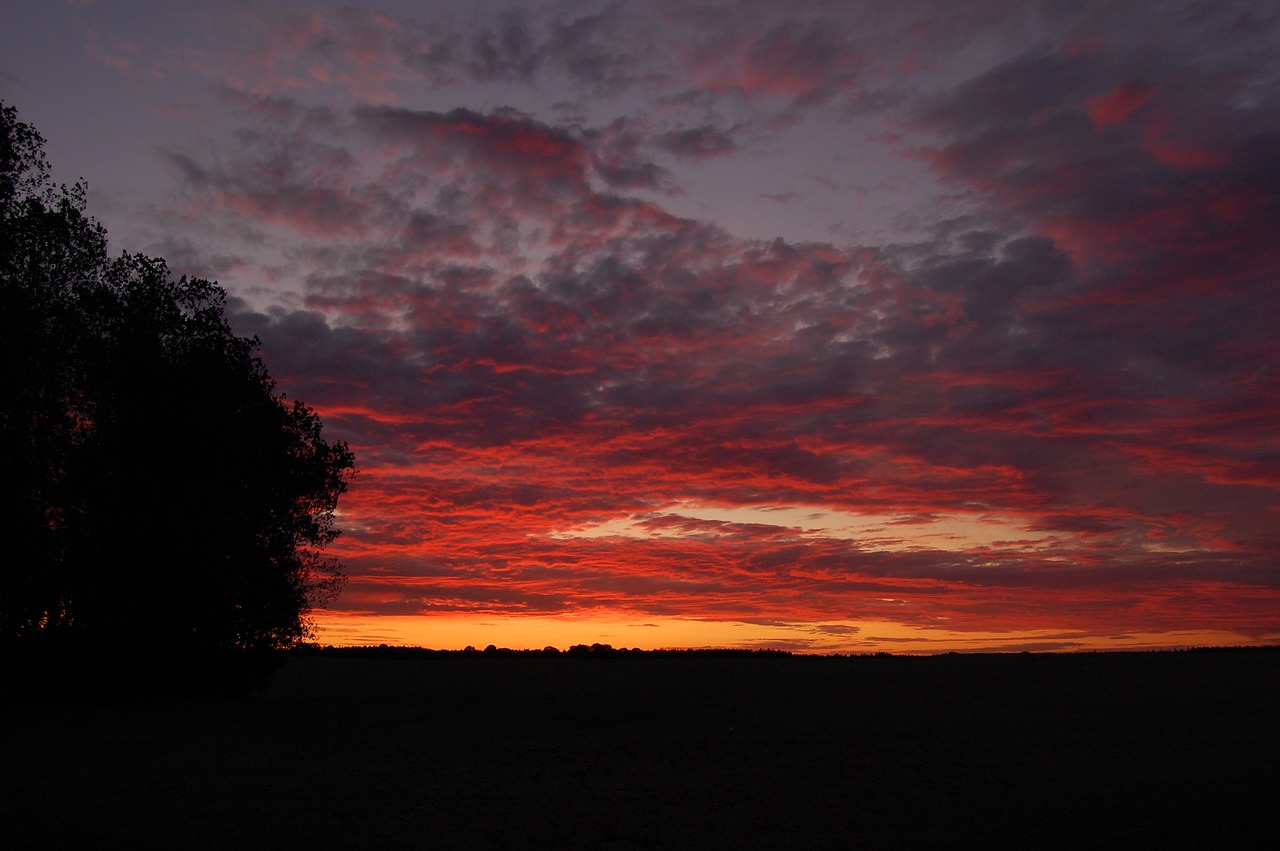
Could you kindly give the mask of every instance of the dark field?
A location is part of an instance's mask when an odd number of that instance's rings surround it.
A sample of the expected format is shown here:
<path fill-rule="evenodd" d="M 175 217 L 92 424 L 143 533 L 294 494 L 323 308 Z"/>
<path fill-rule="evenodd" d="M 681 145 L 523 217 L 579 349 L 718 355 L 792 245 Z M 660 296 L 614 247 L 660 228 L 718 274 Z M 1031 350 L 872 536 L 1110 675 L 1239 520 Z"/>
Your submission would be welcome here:
<path fill-rule="evenodd" d="M 166 848 L 587 848 L 1060 847 L 1085 843 L 1110 847 L 1275 848 L 1280 832 L 1280 651 L 1244 650 L 1139 654 L 822 658 L 778 655 L 589 657 L 475 654 L 414 659 L 293 657 L 264 692 L 239 700 L 38 704 L 7 699 L 1 743 L 0 844 L 7 848 L 120 846 Z"/>

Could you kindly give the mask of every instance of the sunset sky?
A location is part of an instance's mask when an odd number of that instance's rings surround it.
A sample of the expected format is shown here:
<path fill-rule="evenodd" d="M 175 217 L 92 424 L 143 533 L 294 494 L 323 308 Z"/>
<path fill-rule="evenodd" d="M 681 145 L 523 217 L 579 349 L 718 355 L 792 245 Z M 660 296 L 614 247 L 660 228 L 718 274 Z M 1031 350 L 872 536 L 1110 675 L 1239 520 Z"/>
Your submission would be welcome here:
<path fill-rule="evenodd" d="M 90 211 L 107 228 L 113 249 L 164 256 L 174 271 L 216 279 L 230 292 L 232 327 L 262 340 L 262 357 L 283 391 L 320 412 L 328 438 L 348 441 L 361 470 L 340 505 L 338 556 L 351 581 L 318 620 L 321 642 L 466 646 L 767 647 L 816 652 L 1090 649 L 1280 643 L 1280 7 L 1260 2 L 949 2 L 307 2 L 50 1 L 9 3 L 0 33 L 0 97 L 45 136 L 55 178 L 88 181 Z"/>

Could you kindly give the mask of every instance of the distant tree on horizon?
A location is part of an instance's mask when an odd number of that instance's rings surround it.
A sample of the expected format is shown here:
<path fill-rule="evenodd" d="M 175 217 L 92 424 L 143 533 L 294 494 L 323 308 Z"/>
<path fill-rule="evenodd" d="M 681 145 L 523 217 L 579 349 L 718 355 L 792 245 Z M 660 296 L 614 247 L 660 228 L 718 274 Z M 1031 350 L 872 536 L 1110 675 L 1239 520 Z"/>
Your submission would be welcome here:
<path fill-rule="evenodd" d="M 7 552 L 0 581 L 0 637 L 5 655 L 38 679 L 146 679 L 160 686 L 180 680 L 226 682 L 268 671 L 274 654 L 308 637 L 310 610 L 342 583 L 341 565 L 320 555 L 337 534 L 333 513 L 354 469 L 354 456 L 345 443 L 324 441 L 321 421 L 312 409 L 279 393 L 256 352 L 257 340 L 234 335 L 225 318 L 225 291 L 208 280 L 172 276 L 163 260 L 130 254 L 109 258 L 105 230 L 85 213 L 85 187 L 53 185 L 39 132 L 18 120 L 15 108 L 0 104 L 0 537 Z"/>

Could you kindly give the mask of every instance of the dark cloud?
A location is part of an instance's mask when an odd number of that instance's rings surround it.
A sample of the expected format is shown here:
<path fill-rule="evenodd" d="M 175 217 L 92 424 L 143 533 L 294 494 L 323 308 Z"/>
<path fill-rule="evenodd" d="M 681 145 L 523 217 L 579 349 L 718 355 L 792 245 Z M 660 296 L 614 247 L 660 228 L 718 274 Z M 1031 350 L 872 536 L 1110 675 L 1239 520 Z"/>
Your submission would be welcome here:
<path fill-rule="evenodd" d="M 483 27 L 471 37 L 467 66 L 472 75 L 481 80 L 496 79 L 515 80 L 527 82 L 531 80 L 539 65 L 538 50 L 528 21 L 521 11 L 510 10 L 499 13 L 493 26 Z"/>
<path fill-rule="evenodd" d="M 725 155 L 734 151 L 737 147 L 731 132 L 708 125 L 661 133 L 656 140 L 657 147 L 682 158 L 703 159 Z"/>
<path fill-rule="evenodd" d="M 619 118 L 602 130 L 587 134 L 587 139 L 592 151 L 594 167 L 597 175 L 612 189 L 621 191 L 630 190 L 669 190 L 671 186 L 669 171 L 648 159 L 643 150 L 647 140 L 647 132 L 641 123 Z"/>

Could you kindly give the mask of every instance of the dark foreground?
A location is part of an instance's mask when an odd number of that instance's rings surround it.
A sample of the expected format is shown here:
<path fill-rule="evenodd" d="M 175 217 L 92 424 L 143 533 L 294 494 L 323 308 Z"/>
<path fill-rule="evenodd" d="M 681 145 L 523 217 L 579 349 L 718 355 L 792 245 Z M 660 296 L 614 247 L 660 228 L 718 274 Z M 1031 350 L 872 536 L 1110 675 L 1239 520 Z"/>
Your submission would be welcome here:
<path fill-rule="evenodd" d="M 414 659 L 292 658 L 266 691 L 241 700 L 43 704 L 8 700 L 0 736 L 0 844 L 7 848 L 67 847 L 236 848 L 768 848 L 1059 847 L 1084 843 L 1113 847 L 1275 847 L 1280 769 L 1280 651 L 1257 650 L 1151 654 L 857 658 L 684 656 L 607 658 L 455 656 Z"/>

